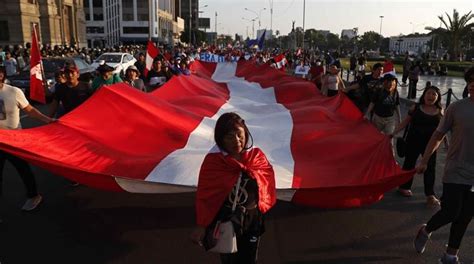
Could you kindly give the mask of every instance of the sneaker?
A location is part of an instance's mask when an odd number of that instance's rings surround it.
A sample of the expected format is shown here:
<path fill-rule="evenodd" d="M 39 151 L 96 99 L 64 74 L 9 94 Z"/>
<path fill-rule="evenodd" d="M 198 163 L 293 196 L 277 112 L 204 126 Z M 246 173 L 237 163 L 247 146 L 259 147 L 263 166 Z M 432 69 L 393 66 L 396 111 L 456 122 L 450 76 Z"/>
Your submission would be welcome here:
<path fill-rule="evenodd" d="M 429 195 L 431 196 L 427 196 L 427 206 L 431 208 L 441 207 L 440 206 L 440 201 L 433 195 Z"/>
<path fill-rule="evenodd" d="M 424 252 L 426 245 L 427 241 L 430 239 L 431 233 L 426 233 L 425 227 L 426 229 L 426 224 L 423 224 L 419 230 L 414 240 L 414 247 L 417 252 L 421 254 Z"/>
<path fill-rule="evenodd" d="M 412 197 L 413 195 L 414 194 L 410 191 L 412 190 L 404 189 L 399 188 L 398 191 L 398 193 L 405 197 Z"/>
<path fill-rule="evenodd" d="M 444 253 L 442 258 L 439 259 L 439 263 L 442 264 L 462 264 L 459 262 L 459 258 L 456 256 L 452 257 L 454 256 L 447 257 L 449 256 L 445 253 Z"/>
<path fill-rule="evenodd" d="M 38 194 L 38 195 L 32 198 L 28 199 L 25 203 L 22 208 L 22 210 L 27 211 L 31 211 L 33 210 L 40 204 L 42 200 L 42 196 Z"/>

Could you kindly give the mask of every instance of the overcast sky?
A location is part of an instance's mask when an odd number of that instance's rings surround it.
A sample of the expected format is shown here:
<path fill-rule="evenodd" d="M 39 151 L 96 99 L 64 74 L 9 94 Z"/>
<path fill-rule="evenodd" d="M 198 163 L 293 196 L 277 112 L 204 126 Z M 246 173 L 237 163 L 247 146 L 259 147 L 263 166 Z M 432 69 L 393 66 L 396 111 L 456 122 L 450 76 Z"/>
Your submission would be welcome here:
<path fill-rule="evenodd" d="M 389 0 L 385 1 L 381 0 L 306 0 L 306 8 L 305 29 L 312 28 L 324 30 L 329 30 L 333 33 L 340 35 L 342 29 L 359 28 L 359 34 L 369 31 L 380 32 L 381 16 L 385 16 L 382 20 L 382 35 L 386 37 L 415 32 L 426 33 L 425 26 L 440 26 L 438 16 L 447 13 L 451 16 L 455 7 L 462 15 L 474 10 L 474 0 Z M 215 31 L 215 12 L 218 12 L 217 23 L 217 33 L 233 34 L 237 33 L 246 37 L 248 27 L 248 34 L 252 38 L 252 22 L 248 21 L 258 16 L 254 13 L 244 10 L 247 8 L 259 13 L 264 7 L 266 10 L 261 11 L 261 28 L 270 28 L 270 0 L 199 0 L 200 11 L 204 11 L 199 16 L 211 18 L 211 31 Z M 295 20 L 295 27 L 303 27 L 303 0 L 273 0 L 273 30 L 279 30 L 281 35 L 287 35 L 291 30 L 292 21 Z M 255 21 L 255 33 L 258 28 L 258 21 Z"/>

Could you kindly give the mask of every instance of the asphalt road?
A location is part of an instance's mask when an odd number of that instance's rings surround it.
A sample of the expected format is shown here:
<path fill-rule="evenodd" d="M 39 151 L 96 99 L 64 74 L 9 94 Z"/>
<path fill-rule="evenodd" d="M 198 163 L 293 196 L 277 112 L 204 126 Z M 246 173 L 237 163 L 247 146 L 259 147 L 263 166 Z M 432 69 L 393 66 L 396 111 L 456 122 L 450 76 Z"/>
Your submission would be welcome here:
<path fill-rule="evenodd" d="M 36 211 L 26 213 L 19 210 L 24 202 L 24 189 L 16 171 L 7 163 L 4 174 L 4 195 L 0 201 L 0 217 L 4 220 L 0 225 L 0 264 L 34 263 L 219 263 L 218 256 L 207 252 L 189 242 L 189 234 L 194 226 L 194 194 L 149 195 L 105 192 L 84 186 L 72 187 L 66 179 L 35 167 L 34 170 L 44 201 Z M 412 247 L 412 240 L 420 224 L 424 223 L 436 211 L 426 207 L 421 177 L 417 177 L 413 189 L 415 195 L 411 198 L 401 197 L 393 191 L 388 193 L 381 202 L 361 208 L 338 210 L 324 210 L 297 206 L 279 201 L 267 216 L 266 231 L 262 239 L 259 255 L 260 263 L 306 264 L 397 263 L 435 263 L 445 249 L 449 228 L 445 227 L 434 233 L 424 254 L 417 254 Z M 471 224 L 464 238 L 460 256 L 464 263 L 474 263 L 474 224 Z M 440 176 L 442 171 L 439 167 L 436 187 L 437 193 L 441 194 Z M 23 121 L 24 127 L 37 126 L 26 117 Z M 443 152 L 438 159 L 443 162 Z"/>

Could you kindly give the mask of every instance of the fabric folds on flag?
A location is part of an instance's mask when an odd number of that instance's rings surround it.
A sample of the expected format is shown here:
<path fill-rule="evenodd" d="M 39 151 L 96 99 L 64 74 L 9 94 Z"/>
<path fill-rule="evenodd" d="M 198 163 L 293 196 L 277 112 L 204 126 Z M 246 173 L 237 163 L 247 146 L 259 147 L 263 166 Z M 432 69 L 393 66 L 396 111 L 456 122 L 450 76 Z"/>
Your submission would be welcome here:
<path fill-rule="evenodd" d="M 116 84 L 102 88 L 83 104 L 54 123 L 31 129 L 17 130 L 0 130 L 0 149 L 21 157 L 38 166 L 82 184 L 106 190 L 142 193 L 162 193 L 195 191 L 202 175 L 213 166 L 208 163 L 211 156 L 221 153 L 215 147 L 213 132 L 217 120 L 223 113 L 234 111 L 243 117 L 252 134 L 255 147 L 262 151 L 273 168 L 278 198 L 299 204 L 325 208 L 356 207 L 372 203 L 382 199 L 384 193 L 400 185 L 413 176 L 414 171 L 403 171 L 394 160 L 390 138 L 382 134 L 368 122 L 349 99 L 343 94 L 328 98 L 320 94 L 312 83 L 285 74 L 266 65 L 259 66 L 247 61 L 221 63 L 217 64 L 197 61 L 191 65 L 192 76 L 175 76 L 161 88 L 149 94 L 143 93 L 125 84 Z"/>
<path fill-rule="evenodd" d="M 43 79 L 43 71 L 40 53 L 39 50 L 38 41 L 37 37 L 36 26 L 33 26 L 32 33 L 32 42 L 30 64 L 30 99 L 42 103 L 46 103 L 45 94 L 45 89 Z"/>
<path fill-rule="evenodd" d="M 149 40 L 147 46 L 146 61 L 145 59 L 146 65 L 146 66 L 144 70 L 144 74 L 146 77 L 149 71 L 150 71 L 152 67 L 153 61 L 159 54 L 159 50 L 154 44 L 151 40 Z"/>

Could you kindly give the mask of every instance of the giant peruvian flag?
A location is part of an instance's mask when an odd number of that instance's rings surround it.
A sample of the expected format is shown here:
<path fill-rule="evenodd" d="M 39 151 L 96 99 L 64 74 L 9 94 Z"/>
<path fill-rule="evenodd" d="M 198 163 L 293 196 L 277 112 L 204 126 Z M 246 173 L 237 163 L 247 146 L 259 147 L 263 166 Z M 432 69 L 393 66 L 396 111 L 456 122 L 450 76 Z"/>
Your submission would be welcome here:
<path fill-rule="evenodd" d="M 37 32 L 36 25 L 34 25 L 32 31 L 32 42 L 30 64 L 30 98 L 38 102 L 46 103 L 45 96 L 45 92 L 43 80 L 43 73 L 38 43 Z"/>
<path fill-rule="evenodd" d="M 146 77 L 149 71 L 150 71 L 152 67 L 153 61 L 159 54 L 159 50 L 154 44 L 151 40 L 149 40 L 147 46 L 146 61 L 145 59 L 146 66 L 144 70 L 144 74 Z"/>
<path fill-rule="evenodd" d="M 147 193 L 160 193 L 194 191 L 201 173 L 214 165 L 207 157 L 220 151 L 214 144 L 213 131 L 217 118 L 225 112 L 235 111 L 244 118 L 253 136 L 254 145 L 263 152 L 273 167 L 278 198 L 301 204 L 320 207 L 353 207 L 374 202 L 382 198 L 383 193 L 405 182 L 413 176 L 413 172 L 402 171 L 394 159 L 390 139 L 376 130 L 363 116 L 348 98 L 341 94 L 330 98 L 320 95 L 313 83 L 289 76 L 266 65 L 258 66 L 250 62 L 212 64 L 196 61 L 192 66 L 194 74 L 190 76 L 176 76 L 162 87 L 149 95 L 123 84 L 116 84 L 99 90 L 90 99 L 55 123 L 31 129 L 19 130 L 0 130 L 0 149 L 12 153 L 48 170 L 83 184 L 107 190 Z"/>

